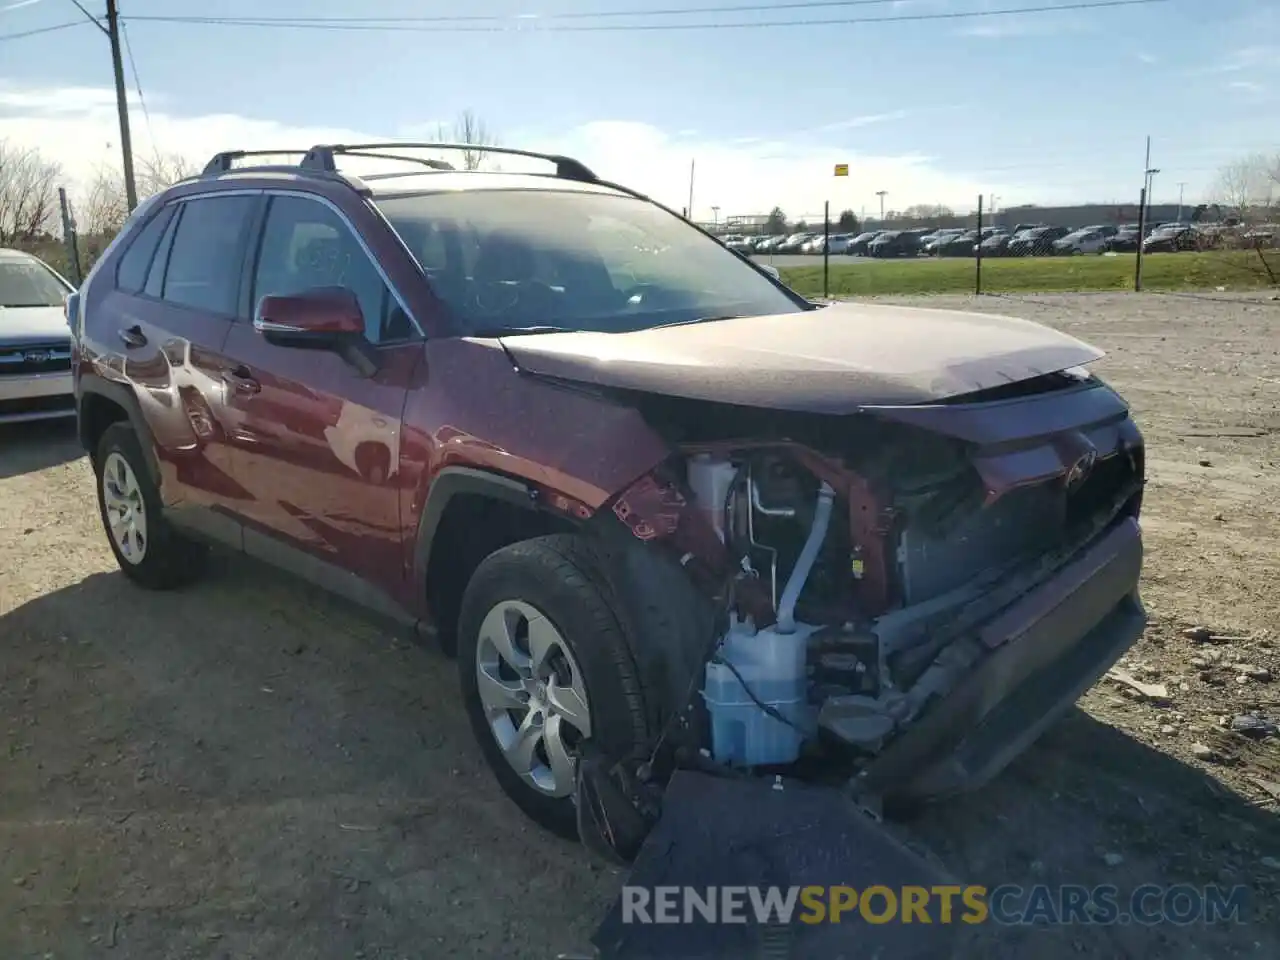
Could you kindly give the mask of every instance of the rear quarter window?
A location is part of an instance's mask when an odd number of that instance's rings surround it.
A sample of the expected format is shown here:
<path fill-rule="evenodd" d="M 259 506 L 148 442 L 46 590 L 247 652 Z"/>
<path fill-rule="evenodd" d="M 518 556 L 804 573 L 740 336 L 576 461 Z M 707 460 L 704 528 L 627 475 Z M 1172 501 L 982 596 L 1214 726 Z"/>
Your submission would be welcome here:
<path fill-rule="evenodd" d="M 131 293 L 142 292 L 153 259 L 172 212 L 172 207 L 165 207 L 139 228 L 129 240 L 119 262 L 116 275 L 116 285 L 118 289 Z"/>

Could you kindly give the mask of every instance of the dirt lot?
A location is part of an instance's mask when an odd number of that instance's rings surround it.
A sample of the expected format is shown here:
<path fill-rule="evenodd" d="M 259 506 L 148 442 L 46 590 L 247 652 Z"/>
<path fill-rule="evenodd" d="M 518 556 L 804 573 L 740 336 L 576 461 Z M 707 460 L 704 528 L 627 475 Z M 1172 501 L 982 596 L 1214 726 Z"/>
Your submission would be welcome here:
<path fill-rule="evenodd" d="M 584 943 L 622 878 L 529 826 L 493 785 L 465 726 L 450 662 L 390 637 L 325 597 L 244 561 L 223 559 L 208 582 L 180 595 L 150 595 L 131 588 L 115 570 L 96 517 L 90 473 L 67 428 L 0 432 L 0 793 L 0 957 L 249 958 L 550 957 Z M 1254 922 L 1236 927 L 981 929 L 962 944 L 963 956 L 1145 958 L 1280 956 L 1280 832 L 1272 790 L 1280 790 L 1280 740 L 1233 736 L 1221 723 L 1250 710 L 1280 721 L 1280 301 L 1101 295 L 982 300 L 978 307 L 1049 322 L 1111 351 L 1097 369 L 1130 397 L 1149 440 L 1146 597 L 1153 625 L 1127 663 L 1138 681 L 1166 686 L 1165 706 L 1130 696 L 1125 686 L 1106 680 L 996 784 L 913 824 L 913 831 L 962 881 L 983 883 L 1246 883 L 1254 889 Z M 1198 645 L 1181 632 L 1197 623 L 1233 639 Z"/>

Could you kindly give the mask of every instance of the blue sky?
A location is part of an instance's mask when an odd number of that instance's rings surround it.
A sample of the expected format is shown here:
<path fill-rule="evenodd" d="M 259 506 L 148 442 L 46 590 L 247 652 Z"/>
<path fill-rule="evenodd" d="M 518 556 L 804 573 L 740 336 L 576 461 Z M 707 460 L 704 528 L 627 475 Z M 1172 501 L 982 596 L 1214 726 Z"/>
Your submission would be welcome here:
<path fill-rule="evenodd" d="M 217 148 L 301 144 L 327 136 L 422 136 L 470 108 L 507 143 L 572 151 L 611 178 L 624 180 L 678 207 L 687 203 L 690 160 L 696 161 L 694 212 L 700 217 L 765 210 L 777 202 L 793 215 L 813 214 L 827 198 L 837 207 L 877 210 L 876 190 L 887 189 L 889 207 L 938 202 L 966 210 L 980 191 L 1005 204 L 1083 200 L 1132 202 L 1141 182 L 1145 136 L 1152 135 L 1157 201 L 1176 201 L 1181 181 L 1189 203 L 1207 195 L 1218 168 L 1240 155 L 1280 149 L 1280 5 L 1276 0 L 1173 0 L 1148 5 L 976 19 L 734 28 L 724 24 L 881 17 L 1059 5 L 1068 0 L 890 0 L 759 11 L 600 17 L 618 11 L 750 6 L 750 0 L 474 0 L 470 6 L 433 0 L 119 0 L 150 119 L 133 103 L 134 143 L 200 159 Z M 0 43 L 0 136 L 42 147 L 78 181 L 115 156 L 110 63 L 105 37 L 89 25 Z M 417 24 L 433 30 L 359 31 L 179 24 L 132 20 L 154 15 L 311 17 L 448 16 L 463 12 L 502 19 L 468 24 Z M 70 0 L 0 0 L 0 36 L 69 22 L 80 16 Z M 717 29 L 564 31 L 565 26 L 715 23 Z M 848 181 L 830 176 L 835 162 L 852 164 Z M 448 26 L 499 26 L 501 30 L 446 32 Z M 103 0 L 83 0 L 96 13 Z"/>

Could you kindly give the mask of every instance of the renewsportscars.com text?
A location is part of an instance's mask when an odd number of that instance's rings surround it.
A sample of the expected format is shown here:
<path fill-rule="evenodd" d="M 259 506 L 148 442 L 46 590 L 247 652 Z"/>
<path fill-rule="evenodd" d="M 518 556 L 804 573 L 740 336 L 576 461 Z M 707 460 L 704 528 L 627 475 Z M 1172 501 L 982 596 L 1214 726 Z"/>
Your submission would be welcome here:
<path fill-rule="evenodd" d="M 1051 886 L 981 885 L 887 886 L 808 886 L 778 887 L 726 886 L 705 888 L 624 886 L 622 894 L 622 922 L 645 924 L 714 923 L 767 923 L 972 924 L 1032 925 L 1039 924 L 1216 924 L 1245 922 L 1248 887 L 1234 887 L 1145 884 L 1126 892 L 1113 885 L 1065 885 Z"/>

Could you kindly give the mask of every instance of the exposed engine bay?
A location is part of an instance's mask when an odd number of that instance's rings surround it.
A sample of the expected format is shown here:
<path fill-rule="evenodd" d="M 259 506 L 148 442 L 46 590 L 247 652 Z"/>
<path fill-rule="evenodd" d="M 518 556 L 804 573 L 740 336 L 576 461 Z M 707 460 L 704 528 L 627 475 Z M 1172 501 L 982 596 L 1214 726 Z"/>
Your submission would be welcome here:
<path fill-rule="evenodd" d="M 1145 462 L 1141 435 L 1117 394 L 1082 370 L 1070 370 L 935 404 L 830 416 L 626 396 L 673 449 L 672 461 L 623 492 L 612 509 L 636 538 L 678 560 L 687 580 L 717 609 L 714 637 L 679 641 L 707 645 L 677 722 L 623 779 L 592 777 L 594 796 L 579 796 L 579 816 L 602 822 L 594 811 L 608 807 L 608 831 L 579 823 L 585 842 L 600 833 L 644 835 L 644 827 L 620 828 L 627 811 L 651 822 L 660 806 L 661 767 L 741 776 L 768 773 L 841 786 L 869 810 L 891 800 L 935 799 L 977 786 L 994 775 L 1079 697 L 1139 636 L 1146 618 L 1137 595 L 1142 549 L 1138 524 Z M 657 760 L 663 745 L 675 748 L 670 765 Z"/>
<path fill-rule="evenodd" d="M 682 483 L 693 507 L 724 546 L 736 571 L 741 594 L 730 602 L 728 627 L 707 667 L 699 698 L 709 714 L 708 750 L 716 762 L 747 768 L 793 763 L 817 749 L 844 751 L 855 764 L 873 756 L 954 687 L 985 654 L 975 628 L 1050 576 L 1103 531 L 1139 509 L 1143 467 L 1140 436 L 1125 413 L 1046 436 L 999 437 L 997 444 L 982 444 L 956 429 L 941 431 L 872 416 L 826 417 L 727 408 L 671 409 L 646 409 L 682 453 Z M 1070 371 L 963 399 L 953 411 L 1010 399 L 1097 391 L 1115 397 L 1083 371 Z M 724 438 L 749 426 L 757 436 L 737 441 Z"/>

